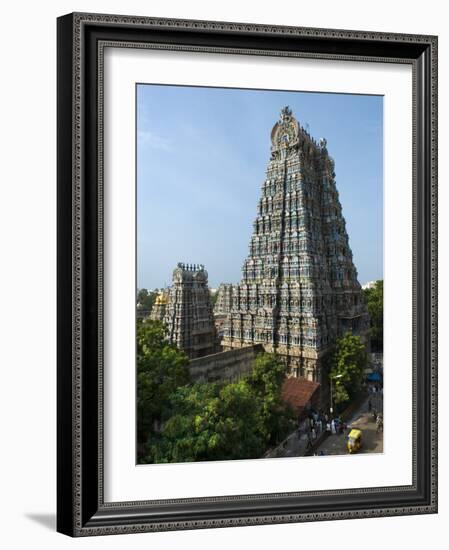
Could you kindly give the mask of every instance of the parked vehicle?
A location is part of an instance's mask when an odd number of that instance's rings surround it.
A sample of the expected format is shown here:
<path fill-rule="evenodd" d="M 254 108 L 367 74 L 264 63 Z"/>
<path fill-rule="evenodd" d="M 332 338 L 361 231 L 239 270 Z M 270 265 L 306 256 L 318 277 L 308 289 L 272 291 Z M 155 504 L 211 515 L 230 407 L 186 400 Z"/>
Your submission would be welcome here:
<path fill-rule="evenodd" d="M 348 437 L 347 448 L 349 453 L 351 454 L 358 451 L 362 446 L 362 431 L 358 429 L 352 429 L 349 434 Z"/>

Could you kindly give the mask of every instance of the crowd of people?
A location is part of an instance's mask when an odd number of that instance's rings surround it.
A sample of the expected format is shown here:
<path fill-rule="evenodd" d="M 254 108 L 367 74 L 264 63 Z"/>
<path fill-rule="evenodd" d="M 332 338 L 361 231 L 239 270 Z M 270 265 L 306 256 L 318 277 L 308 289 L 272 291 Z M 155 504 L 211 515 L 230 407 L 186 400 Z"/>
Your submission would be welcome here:
<path fill-rule="evenodd" d="M 299 418 L 297 434 L 299 440 L 307 438 L 307 445 L 306 450 L 311 451 L 318 443 L 317 439 L 324 433 L 331 435 L 348 435 L 351 427 L 338 415 L 333 415 L 329 412 L 322 410 L 310 409 L 305 417 L 303 416 Z M 383 416 L 381 411 L 377 410 L 378 408 L 382 409 L 382 399 L 383 389 L 381 384 L 373 384 L 368 387 L 369 395 L 367 404 L 369 413 L 372 414 L 373 419 L 376 424 L 376 432 L 383 431 Z M 321 450 L 320 454 L 324 454 Z"/>
<path fill-rule="evenodd" d="M 307 450 L 310 450 L 313 446 L 317 438 L 324 432 L 335 435 L 340 434 L 346 434 L 348 428 L 346 423 L 338 416 L 334 417 L 323 411 L 318 411 L 311 409 L 306 418 L 300 421 L 298 429 L 298 437 L 301 439 L 305 433 L 308 439 Z"/>
<path fill-rule="evenodd" d="M 325 432 L 329 435 L 347 435 L 349 431 L 347 423 L 342 420 L 340 416 L 334 416 L 322 410 L 311 409 L 305 418 L 300 419 L 298 427 L 298 438 L 300 439 L 307 435 L 307 451 L 312 449 L 317 439 Z M 376 410 L 376 406 L 381 399 L 383 389 L 381 385 L 376 384 L 369 387 L 368 410 L 373 415 L 373 419 L 376 424 L 376 432 L 383 431 L 383 417 L 382 413 Z"/>

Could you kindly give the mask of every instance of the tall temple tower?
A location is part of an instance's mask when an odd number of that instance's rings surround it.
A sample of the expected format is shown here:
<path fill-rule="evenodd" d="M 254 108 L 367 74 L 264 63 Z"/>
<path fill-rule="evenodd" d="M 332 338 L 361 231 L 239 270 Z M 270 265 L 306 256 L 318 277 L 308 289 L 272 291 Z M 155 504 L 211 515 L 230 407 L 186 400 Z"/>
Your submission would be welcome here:
<path fill-rule="evenodd" d="M 337 337 L 349 331 L 364 336 L 368 328 L 368 316 L 350 247 L 335 182 L 334 163 L 327 150 L 325 138 L 317 142 L 300 125 L 288 107 L 284 107 L 271 133 L 271 153 L 249 248 L 249 255 L 243 265 L 241 282 L 233 287 L 232 306 L 225 323 L 222 345 L 224 350 L 262 343 L 266 351 L 279 353 L 289 365 L 291 374 L 322 383 L 321 371 L 322 359 Z"/>
<path fill-rule="evenodd" d="M 179 263 L 173 272 L 173 283 L 168 292 L 167 302 L 163 321 L 167 327 L 169 341 L 185 352 L 191 359 L 211 354 L 216 352 L 216 334 L 208 284 L 208 275 L 203 265 L 190 265 Z"/>

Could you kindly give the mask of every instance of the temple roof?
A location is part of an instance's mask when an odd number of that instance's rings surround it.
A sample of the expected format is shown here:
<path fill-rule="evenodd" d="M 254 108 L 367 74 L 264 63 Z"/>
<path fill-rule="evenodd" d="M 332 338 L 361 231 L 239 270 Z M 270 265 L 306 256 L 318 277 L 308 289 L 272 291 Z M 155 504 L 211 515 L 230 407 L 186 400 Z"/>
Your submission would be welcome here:
<path fill-rule="evenodd" d="M 160 292 L 162 293 L 159 293 L 155 300 L 155 304 L 158 305 L 166 305 L 168 301 L 167 296 L 168 295 L 164 292 Z"/>
<path fill-rule="evenodd" d="M 300 414 L 308 404 L 311 404 L 312 400 L 320 387 L 319 383 L 300 378 L 291 377 L 284 380 L 282 387 L 281 394 L 282 400 L 290 405 L 294 409 L 297 414 Z"/>

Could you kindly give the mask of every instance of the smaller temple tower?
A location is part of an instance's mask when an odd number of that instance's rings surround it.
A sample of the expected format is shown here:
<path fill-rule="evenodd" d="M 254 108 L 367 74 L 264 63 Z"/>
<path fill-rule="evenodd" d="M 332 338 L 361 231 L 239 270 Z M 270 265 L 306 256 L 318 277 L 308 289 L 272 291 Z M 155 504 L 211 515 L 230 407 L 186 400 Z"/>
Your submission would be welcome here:
<path fill-rule="evenodd" d="M 179 263 L 173 272 L 173 282 L 171 287 L 169 288 L 164 320 L 168 330 L 168 340 L 181 349 L 192 359 L 215 353 L 216 349 L 216 334 L 208 284 L 208 275 L 203 265 L 196 265 Z"/>
<path fill-rule="evenodd" d="M 214 314 L 215 326 L 219 342 L 219 344 L 224 336 L 224 329 L 226 321 L 231 312 L 232 306 L 233 286 L 235 285 L 225 283 L 221 283 L 217 292 L 217 299 L 213 310 Z"/>
<path fill-rule="evenodd" d="M 232 306 L 233 284 L 220 283 L 217 293 L 217 299 L 214 308 L 214 313 L 216 316 L 227 315 L 231 312 Z"/>
<path fill-rule="evenodd" d="M 150 320 L 157 321 L 163 321 L 165 316 L 168 300 L 168 292 L 165 290 L 160 292 L 156 298 L 151 311 L 150 316 Z"/>

